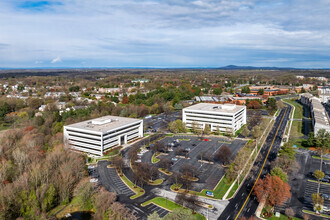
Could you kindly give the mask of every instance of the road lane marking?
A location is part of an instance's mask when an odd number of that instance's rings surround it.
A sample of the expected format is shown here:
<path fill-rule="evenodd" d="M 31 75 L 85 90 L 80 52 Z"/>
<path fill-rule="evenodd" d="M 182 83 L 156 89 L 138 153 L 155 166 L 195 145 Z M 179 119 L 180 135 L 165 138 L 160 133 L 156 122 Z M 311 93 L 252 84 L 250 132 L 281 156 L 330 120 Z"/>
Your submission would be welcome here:
<path fill-rule="evenodd" d="M 264 167 L 268 157 L 273 145 L 275 140 L 280 127 L 284 119 L 285 114 L 286 116 L 287 109 L 286 107 L 286 109 L 279 124 L 275 134 L 271 145 L 266 156 L 260 171 L 258 176 L 255 182 L 246 199 L 238 213 L 236 217 L 235 216 L 235 220 L 237 219 L 242 211 L 248 200 L 253 191 L 256 184 L 259 179 Z"/>

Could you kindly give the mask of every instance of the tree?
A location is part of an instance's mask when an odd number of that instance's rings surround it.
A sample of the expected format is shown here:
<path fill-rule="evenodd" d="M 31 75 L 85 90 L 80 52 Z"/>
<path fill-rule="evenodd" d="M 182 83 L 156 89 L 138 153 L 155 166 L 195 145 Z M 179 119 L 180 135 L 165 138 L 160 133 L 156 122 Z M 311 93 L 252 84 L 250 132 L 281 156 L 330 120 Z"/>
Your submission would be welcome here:
<path fill-rule="evenodd" d="M 147 220 L 161 220 L 161 219 L 158 214 L 157 211 L 154 211 L 152 214 L 147 217 Z"/>
<path fill-rule="evenodd" d="M 254 189 L 254 193 L 256 196 L 258 201 L 260 202 L 263 200 L 265 201 L 266 205 L 273 206 L 278 206 L 282 204 L 286 201 L 291 197 L 290 188 L 290 186 L 279 178 L 278 176 L 272 176 L 268 175 L 263 179 L 259 179 Z"/>
<path fill-rule="evenodd" d="M 260 88 L 258 91 L 259 96 L 260 95 L 263 95 L 264 93 L 264 89 Z"/>
<path fill-rule="evenodd" d="M 81 201 L 83 207 L 90 207 L 91 205 L 91 198 L 93 194 L 94 190 L 88 178 L 84 178 L 86 179 L 81 180 L 77 186 L 75 190 L 75 196 L 80 199 L 78 200 Z"/>
<path fill-rule="evenodd" d="M 251 132 L 251 133 L 253 137 L 253 138 L 257 139 L 258 138 L 262 135 L 262 132 L 259 126 L 254 126 Z"/>
<path fill-rule="evenodd" d="M 197 195 L 193 194 L 191 195 L 189 195 L 186 200 L 187 201 L 187 205 L 192 209 L 193 213 L 194 215 L 199 207 L 198 204 L 199 203 L 199 199 Z"/>
<path fill-rule="evenodd" d="M 195 217 L 190 209 L 175 208 L 172 212 L 171 212 L 166 215 L 163 219 L 166 220 L 179 220 L 188 219 L 186 220 L 196 219 L 193 217 Z"/>
<path fill-rule="evenodd" d="M 276 100 L 275 98 L 268 98 L 267 100 L 267 104 L 269 108 L 269 109 L 274 110 L 276 110 L 277 109 Z"/>
<path fill-rule="evenodd" d="M 225 145 L 221 147 L 218 151 L 215 156 L 217 160 L 222 162 L 224 165 L 229 163 L 232 156 L 232 153 L 229 147 Z"/>
<path fill-rule="evenodd" d="M 170 160 L 166 158 L 162 158 L 159 163 L 159 166 L 164 169 L 167 170 L 171 167 L 171 161 Z"/>
<path fill-rule="evenodd" d="M 176 197 L 175 198 L 175 202 L 179 204 L 184 207 L 185 207 L 185 202 L 187 201 L 187 197 L 188 197 L 187 193 L 177 193 Z"/>
<path fill-rule="evenodd" d="M 320 193 L 315 193 L 313 194 L 312 195 L 312 199 L 314 207 L 314 208 L 317 212 L 321 211 L 324 203 L 324 199 L 321 195 Z"/>
<path fill-rule="evenodd" d="M 243 126 L 242 130 L 240 134 L 245 137 L 248 137 L 250 135 L 250 131 L 247 126 Z"/>
<path fill-rule="evenodd" d="M 213 94 L 217 95 L 221 95 L 222 93 L 222 88 L 221 87 L 219 88 L 214 88 L 213 90 Z"/>
<path fill-rule="evenodd" d="M 192 121 L 192 132 L 195 134 L 200 134 L 202 130 L 200 124 L 199 124 L 194 121 L 193 123 Z"/>
<path fill-rule="evenodd" d="M 186 128 L 185 123 L 184 123 L 179 119 L 175 120 L 175 121 L 168 124 L 168 127 L 171 132 L 176 133 L 185 133 L 187 129 Z"/>
<path fill-rule="evenodd" d="M 249 109 L 260 109 L 261 108 L 261 104 L 256 100 L 252 100 L 248 102 L 247 107 Z"/>
<path fill-rule="evenodd" d="M 111 205 L 115 202 L 117 197 L 115 193 L 114 192 L 110 192 L 103 188 L 99 188 L 101 189 L 94 195 L 93 201 L 95 209 L 95 217 L 98 219 L 103 219 L 103 216 L 104 218 L 106 212 L 110 209 Z"/>
<path fill-rule="evenodd" d="M 119 173 L 121 173 L 125 163 L 123 158 L 118 156 L 119 157 L 115 157 L 113 160 L 113 165 L 114 165 L 117 170 L 118 168 Z"/>
<path fill-rule="evenodd" d="M 289 217 L 289 219 L 292 219 L 294 217 L 295 213 L 293 209 L 292 208 L 289 208 L 285 209 L 285 215 Z"/>
<path fill-rule="evenodd" d="M 283 145 L 279 151 L 279 154 L 282 155 L 288 155 L 288 157 L 292 160 L 296 159 L 295 158 L 296 151 L 295 150 L 291 144 L 286 143 L 284 146 Z"/>
<path fill-rule="evenodd" d="M 286 182 L 288 181 L 287 178 L 287 174 L 279 167 L 274 167 L 271 171 L 270 175 L 273 176 L 278 176 L 282 181 Z"/>
<path fill-rule="evenodd" d="M 313 174 L 314 176 L 318 181 L 318 188 L 317 193 L 319 193 L 320 184 L 320 180 L 324 178 L 325 176 L 325 174 L 320 170 L 316 170 L 316 172 L 315 170 Z"/>
<path fill-rule="evenodd" d="M 250 93 L 250 89 L 249 86 L 244 86 L 241 91 L 243 93 Z"/>
<path fill-rule="evenodd" d="M 149 171 L 150 175 L 151 179 L 150 177 L 151 182 L 153 182 L 153 180 L 157 179 L 159 176 L 158 168 L 154 166 L 150 166 Z"/>
<path fill-rule="evenodd" d="M 207 135 L 209 135 L 211 132 L 211 126 L 209 124 L 205 124 L 204 130 L 203 133 Z"/>

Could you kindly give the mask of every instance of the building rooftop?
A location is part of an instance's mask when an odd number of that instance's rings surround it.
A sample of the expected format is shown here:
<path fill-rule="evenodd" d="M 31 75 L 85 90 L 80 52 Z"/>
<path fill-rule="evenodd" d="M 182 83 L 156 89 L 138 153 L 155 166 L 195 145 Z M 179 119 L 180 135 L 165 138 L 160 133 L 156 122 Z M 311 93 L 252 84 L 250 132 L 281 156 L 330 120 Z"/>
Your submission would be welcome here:
<path fill-rule="evenodd" d="M 191 110 L 205 111 L 212 112 L 217 112 L 230 113 L 234 113 L 240 110 L 245 108 L 245 106 L 242 106 L 234 104 L 218 104 L 205 103 L 201 103 L 188 107 L 184 109 Z"/>
<path fill-rule="evenodd" d="M 106 132 L 123 126 L 129 124 L 136 122 L 141 121 L 141 119 L 128 118 L 126 117 L 112 116 L 108 115 L 110 116 L 106 116 L 89 120 L 80 122 L 74 124 L 68 125 L 66 127 L 70 128 L 75 128 L 93 131 L 96 132 Z"/>

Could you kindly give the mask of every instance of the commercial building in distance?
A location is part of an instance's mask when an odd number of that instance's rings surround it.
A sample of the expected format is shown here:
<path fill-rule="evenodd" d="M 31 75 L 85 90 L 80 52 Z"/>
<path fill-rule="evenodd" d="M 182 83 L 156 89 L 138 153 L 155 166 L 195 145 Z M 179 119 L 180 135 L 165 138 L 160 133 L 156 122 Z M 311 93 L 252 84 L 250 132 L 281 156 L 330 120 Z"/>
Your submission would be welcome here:
<path fill-rule="evenodd" d="M 317 135 L 317 134 L 320 129 L 324 129 L 328 132 L 330 133 L 330 120 L 328 115 L 324 107 L 319 99 L 308 93 L 305 93 L 300 95 L 300 101 L 304 104 L 308 105 L 310 107 L 312 118 L 312 122 L 315 135 Z"/>
<path fill-rule="evenodd" d="M 218 104 L 204 103 L 200 103 L 183 109 L 182 117 L 184 122 L 188 128 L 192 128 L 194 122 L 203 129 L 204 129 L 206 125 L 210 125 L 211 131 L 215 132 L 218 128 L 222 132 L 226 133 L 230 132 L 234 134 L 238 130 L 246 123 L 246 106 L 242 106 L 234 104 Z"/>
<path fill-rule="evenodd" d="M 330 104 L 330 86 L 319 86 L 318 89 L 318 94 L 320 98 L 322 103 Z"/>
<path fill-rule="evenodd" d="M 143 120 L 122 117 L 112 116 L 103 116 L 105 117 L 98 118 L 64 126 L 64 141 L 65 145 L 75 150 L 99 156 L 103 156 L 104 152 L 112 149 L 113 147 L 122 145 L 128 143 L 128 142 L 138 138 L 143 137 Z"/>

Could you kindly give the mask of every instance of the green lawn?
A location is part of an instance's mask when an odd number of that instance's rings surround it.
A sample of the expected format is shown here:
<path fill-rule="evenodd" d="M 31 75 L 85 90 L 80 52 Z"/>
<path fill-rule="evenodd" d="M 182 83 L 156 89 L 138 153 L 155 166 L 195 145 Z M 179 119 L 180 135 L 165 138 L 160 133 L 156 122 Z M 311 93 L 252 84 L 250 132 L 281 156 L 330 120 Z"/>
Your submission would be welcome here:
<path fill-rule="evenodd" d="M 238 186 L 238 183 L 235 183 L 235 184 L 232 188 L 229 194 L 228 195 L 227 199 L 231 198 L 234 194 L 238 188 L 239 184 Z"/>
<path fill-rule="evenodd" d="M 159 185 L 164 182 L 163 181 L 162 179 L 157 179 L 155 180 L 151 183 L 150 181 L 149 184 L 151 185 Z"/>
<path fill-rule="evenodd" d="M 291 104 L 291 105 L 295 106 L 294 119 L 302 119 L 303 115 L 303 109 L 302 105 L 295 101 L 296 100 L 287 99 L 282 100 L 284 101 Z"/>
<path fill-rule="evenodd" d="M 126 184 L 132 191 L 136 193 L 136 194 L 130 197 L 130 199 L 135 199 L 145 194 L 145 190 L 137 186 L 135 186 L 124 174 L 121 176 L 120 177 L 125 184 L 126 182 Z"/>
<path fill-rule="evenodd" d="M 305 135 L 302 132 L 302 121 L 292 121 L 292 125 L 291 129 L 290 138 L 292 137 L 293 138 L 299 138 Z"/>
<path fill-rule="evenodd" d="M 178 208 L 183 208 L 182 206 L 172 201 L 166 199 L 162 197 L 156 197 L 152 199 L 141 204 L 142 207 L 144 207 L 152 203 L 159 206 L 171 211 Z M 198 212 L 195 216 L 194 214 L 195 219 L 198 220 L 204 220 L 205 218 L 204 216 L 199 213 Z"/>

